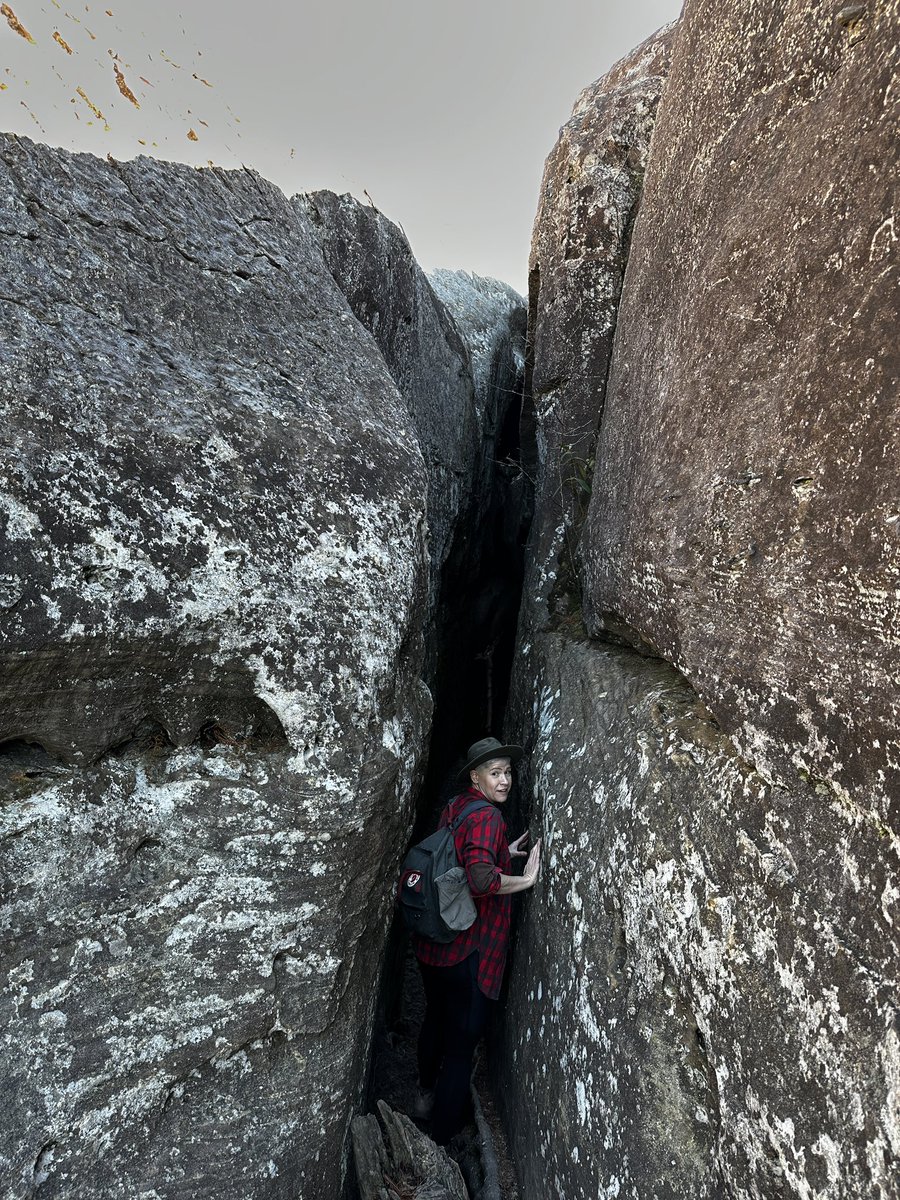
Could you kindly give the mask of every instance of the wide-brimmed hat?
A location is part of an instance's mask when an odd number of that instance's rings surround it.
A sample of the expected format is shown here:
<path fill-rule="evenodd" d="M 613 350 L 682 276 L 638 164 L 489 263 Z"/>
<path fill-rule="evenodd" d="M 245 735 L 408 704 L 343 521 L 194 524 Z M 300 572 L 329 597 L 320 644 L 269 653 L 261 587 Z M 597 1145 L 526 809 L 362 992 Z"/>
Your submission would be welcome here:
<path fill-rule="evenodd" d="M 468 773 L 485 762 L 495 758 L 508 758 L 512 761 L 517 761 L 524 755 L 523 747 L 516 745 L 503 745 L 496 738 L 488 737 L 471 744 L 467 752 L 467 763 L 459 772 L 458 779 L 463 780 L 468 777 Z"/>

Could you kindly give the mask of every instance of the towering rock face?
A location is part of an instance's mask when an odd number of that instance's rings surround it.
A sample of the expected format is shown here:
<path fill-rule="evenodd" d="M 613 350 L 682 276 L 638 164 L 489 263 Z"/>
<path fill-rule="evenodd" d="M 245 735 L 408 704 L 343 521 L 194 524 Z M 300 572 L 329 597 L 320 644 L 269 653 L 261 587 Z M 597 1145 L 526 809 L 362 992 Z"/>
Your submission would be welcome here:
<path fill-rule="evenodd" d="M 624 617 L 660 653 L 686 672 L 746 756 L 768 775 L 789 783 L 801 775 L 826 780 L 844 800 L 885 821 L 900 816 L 899 654 L 900 519 L 895 452 L 900 435 L 895 167 L 900 57 L 897 2 L 823 9 L 799 2 L 783 5 L 689 3 L 660 120 L 631 253 L 599 443 L 585 554 L 589 629 L 600 630 L 605 609 Z"/>
<path fill-rule="evenodd" d="M 481 477 L 475 466 L 481 439 L 469 353 L 452 318 L 434 293 L 400 229 L 372 207 L 363 205 L 350 196 L 318 191 L 296 199 L 320 238 L 327 266 L 358 320 L 372 334 L 408 407 L 425 465 L 429 511 L 429 542 L 432 570 L 431 609 L 437 604 L 441 570 L 450 552 L 458 515 L 469 501 L 473 482 Z"/>
<path fill-rule="evenodd" d="M 425 545 L 447 541 L 468 492 L 473 384 L 458 336 L 436 302 L 397 376 L 395 359 L 360 324 L 329 269 L 308 211 L 250 173 L 207 172 L 142 160 L 122 166 L 6 138 L 0 143 L 4 424 L 2 433 L 0 707 L 2 906 L 0 1165 L 4 1197 L 340 1196 L 350 1120 L 361 1089 L 393 874 L 407 836 L 432 705 L 423 676 L 426 614 L 439 585 Z M 393 298 L 410 312 L 429 287 L 408 259 Z M 456 373 L 438 415 L 424 363 Z M 429 442 L 429 416 L 446 422 Z M 447 472 L 428 459 L 436 444 Z"/>
<path fill-rule="evenodd" d="M 671 54 L 674 26 L 667 26 L 614 66 L 607 75 L 582 92 L 545 165 L 529 265 L 529 347 L 523 432 L 526 466 L 537 474 L 536 510 L 541 513 L 533 559 L 540 563 L 557 554 L 564 537 L 572 548 L 574 526 L 580 524 L 589 489 L 595 443 L 612 346 L 619 296 L 659 98 Z"/>
<path fill-rule="evenodd" d="M 586 334 L 565 328 L 579 297 L 531 291 L 537 496 L 510 732 L 530 745 L 531 830 L 545 836 L 545 869 L 520 925 L 504 1028 L 502 1096 L 526 1195 L 740 1198 L 898 1196 L 900 1150 L 897 905 L 900 877 L 896 823 L 896 657 L 898 549 L 887 464 L 897 460 L 896 255 L 888 180 L 896 155 L 899 19 L 897 3 L 829 10 L 798 3 L 687 0 L 652 136 L 613 338 L 607 388 L 599 377 L 592 397 L 557 364 L 577 360 Z M 534 242 L 536 263 L 592 242 L 597 214 L 579 212 L 577 192 L 564 190 L 566 133 L 550 160 Z M 584 286 L 584 305 L 620 286 L 621 254 Z M 618 104 L 622 65 L 592 91 L 597 113 Z M 600 122 L 591 136 L 597 160 L 609 152 L 608 128 Z"/>

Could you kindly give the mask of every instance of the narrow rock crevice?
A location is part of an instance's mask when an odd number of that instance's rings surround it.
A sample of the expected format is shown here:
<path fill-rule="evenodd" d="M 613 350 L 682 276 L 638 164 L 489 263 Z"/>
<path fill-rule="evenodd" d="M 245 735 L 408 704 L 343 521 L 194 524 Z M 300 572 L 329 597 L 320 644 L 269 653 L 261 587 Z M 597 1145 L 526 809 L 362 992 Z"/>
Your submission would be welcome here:
<path fill-rule="evenodd" d="M 535 261 L 529 270 L 528 287 L 527 325 L 524 358 L 524 383 L 520 427 L 520 440 L 523 470 L 527 472 L 532 484 L 537 476 L 539 465 L 537 441 L 537 423 L 534 406 L 535 333 L 539 308 L 541 285 L 540 263 Z"/>
<path fill-rule="evenodd" d="M 532 508 L 532 491 L 520 437 L 525 373 L 525 311 L 523 306 L 510 313 L 508 337 L 490 354 L 473 352 L 473 371 L 476 381 L 476 404 L 484 413 L 478 477 L 467 513 L 461 520 L 443 569 L 438 609 L 438 657 L 434 689 L 435 706 L 427 770 L 417 811 L 425 822 L 453 791 L 456 762 L 469 743 L 490 733 L 501 737 L 509 690 L 524 575 L 524 558 Z M 457 317 L 443 278 L 438 294 Z M 474 337 L 461 323 L 470 343 Z M 440 271 L 438 277 L 454 274 Z"/>
<path fill-rule="evenodd" d="M 496 353 L 480 380 L 485 416 L 479 483 L 451 546 L 443 572 L 437 612 L 439 647 L 435 669 L 434 710 L 428 765 L 418 799 L 413 842 L 435 827 L 441 808 L 458 789 L 457 775 L 466 746 L 489 733 L 502 738 L 513 664 L 524 573 L 524 555 L 532 507 L 531 481 L 523 468 L 520 434 L 524 377 L 524 354 L 515 354 L 516 337 L 524 350 L 524 309 L 513 318 L 513 352 Z M 409 1111 L 416 1084 L 415 1043 L 425 1004 L 418 973 L 404 932 L 395 921 L 387 951 L 381 985 L 366 1111 L 385 1101 L 399 1111 Z M 512 1173 L 502 1144 L 492 1151 L 489 1140 L 502 1137 L 490 1094 L 483 1094 L 472 1102 L 476 1133 L 464 1156 L 463 1169 L 471 1195 L 487 1199 L 512 1196 Z M 485 1093 L 487 1072 L 481 1067 L 479 1091 Z"/>

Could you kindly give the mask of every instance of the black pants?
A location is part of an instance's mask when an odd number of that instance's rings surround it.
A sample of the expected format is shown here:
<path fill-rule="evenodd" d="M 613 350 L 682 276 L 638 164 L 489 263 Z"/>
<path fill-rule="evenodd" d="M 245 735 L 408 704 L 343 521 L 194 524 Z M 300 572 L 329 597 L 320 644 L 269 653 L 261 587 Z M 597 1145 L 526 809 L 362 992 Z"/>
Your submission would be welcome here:
<path fill-rule="evenodd" d="M 436 967 L 419 962 L 426 995 L 426 1011 L 418 1042 L 419 1083 L 423 1089 L 436 1091 L 432 1119 L 432 1137 L 437 1144 L 445 1145 L 464 1123 L 470 1094 L 470 1083 L 475 1049 L 486 1028 L 492 1003 L 478 987 L 477 978 L 479 955 L 475 952 L 459 963 L 448 967 Z"/>

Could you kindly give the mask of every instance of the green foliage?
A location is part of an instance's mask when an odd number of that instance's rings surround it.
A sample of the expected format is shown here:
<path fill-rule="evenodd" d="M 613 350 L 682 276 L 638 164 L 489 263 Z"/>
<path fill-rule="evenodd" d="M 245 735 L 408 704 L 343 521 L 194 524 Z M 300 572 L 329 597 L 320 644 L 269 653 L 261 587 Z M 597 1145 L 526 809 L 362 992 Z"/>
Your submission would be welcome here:
<path fill-rule="evenodd" d="M 593 453 L 587 456 L 577 455 L 573 446 L 569 444 L 560 447 L 560 471 L 562 483 L 571 488 L 577 497 L 585 502 L 589 501 L 592 490 L 593 477 L 595 466 L 595 457 Z"/>

